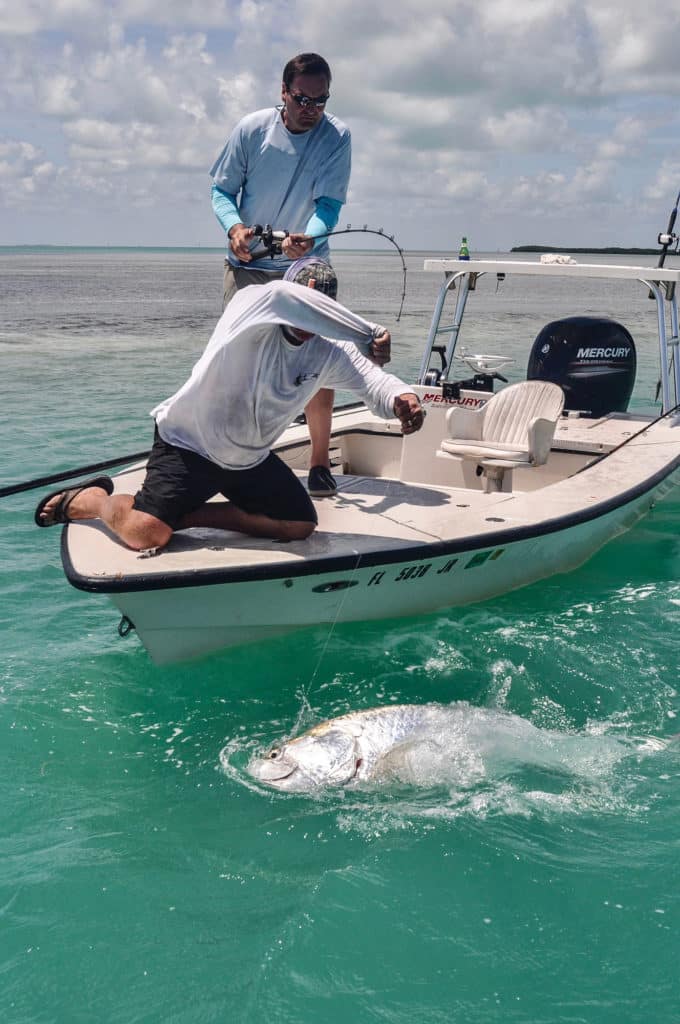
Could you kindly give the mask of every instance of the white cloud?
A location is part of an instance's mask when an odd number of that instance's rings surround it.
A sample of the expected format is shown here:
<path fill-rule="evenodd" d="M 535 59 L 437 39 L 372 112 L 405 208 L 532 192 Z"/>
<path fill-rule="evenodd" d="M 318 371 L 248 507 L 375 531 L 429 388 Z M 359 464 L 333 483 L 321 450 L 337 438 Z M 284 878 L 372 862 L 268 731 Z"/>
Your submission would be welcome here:
<path fill-rule="evenodd" d="M 680 158 L 670 158 L 664 160 L 658 170 L 654 180 L 649 183 L 645 190 L 645 198 L 653 202 L 662 201 L 670 210 L 671 206 L 671 199 L 675 197 L 680 189 Z M 665 230 L 665 223 L 662 228 Z"/>
<path fill-rule="evenodd" d="M 277 101 L 283 62 L 299 49 L 318 49 L 330 60 L 334 75 L 330 108 L 351 126 L 354 142 L 354 166 L 347 220 L 376 220 L 411 246 L 435 245 L 441 221 L 463 216 L 467 225 L 503 225 L 504 238 L 488 238 L 489 247 L 513 243 L 525 223 L 549 214 L 557 231 L 585 237 L 607 223 L 626 233 L 620 244 L 635 244 L 660 205 L 664 211 L 679 183 L 667 149 L 678 130 L 677 40 L 680 35 L 680 6 L 664 0 L 643 12 L 633 0 L 492 0 L 478 6 L 467 0 L 418 0 L 340 0 L 325 9 L 293 0 L 164 0 L 27 0 L 19 7 L 0 0 L 0 104 L 6 129 L 1 180 L 15 183 L 0 194 L 6 209 L 28 202 L 38 189 L 49 189 L 50 202 L 42 213 L 41 229 L 61 231 L 76 204 L 82 213 L 92 203 L 92 241 L 105 229 L 109 199 L 117 231 L 138 229 L 125 207 L 149 210 L 149 230 L 165 231 L 170 203 L 175 241 L 187 233 L 217 244 L 221 240 L 208 203 L 208 168 L 241 114 Z M 616 207 L 631 214 L 617 222 Z"/>
<path fill-rule="evenodd" d="M 43 186 L 48 184 L 56 172 L 52 163 L 44 159 L 44 154 L 29 142 L 16 140 L 0 139 L 0 200 L 10 208 L 21 207 L 24 202 L 31 199 Z"/>
<path fill-rule="evenodd" d="M 482 120 L 480 133 L 487 137 L 490 148 L 503 151 L 532 151 L 549 149 L 560 150 L 569 145 L 568 136 L 568 118 L 562 111 L 539 106 L 533 109 L 520 107 L 513 110 L 505 111 L 498 115 L 492 115 Z"/>
<path fill-rule="evenodd" d="M 68 118 L 79 113 L 80 105 L 74 94 L 79 82 L 72 74 L 58 73 L 38 80 L 36 84 L 36 97 L 38 110 L 51 116 Z"/>

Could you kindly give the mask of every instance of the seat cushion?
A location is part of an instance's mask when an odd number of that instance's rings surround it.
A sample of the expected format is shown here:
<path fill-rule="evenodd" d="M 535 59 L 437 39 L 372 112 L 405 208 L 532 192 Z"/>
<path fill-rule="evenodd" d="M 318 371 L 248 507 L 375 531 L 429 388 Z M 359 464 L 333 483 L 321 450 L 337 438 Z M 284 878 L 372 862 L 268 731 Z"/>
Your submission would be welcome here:
<path fill-rule="evenodd" d="M 464 458 L 481 460 L 486 459 L 495 459 L 526 463 L 530 463 L 530 453 L 525 449 L 523 450 L 517 447 L 489 442 L 477 441 L 468 442 L 443 439 L 440 446 L 444 452 Z"/>

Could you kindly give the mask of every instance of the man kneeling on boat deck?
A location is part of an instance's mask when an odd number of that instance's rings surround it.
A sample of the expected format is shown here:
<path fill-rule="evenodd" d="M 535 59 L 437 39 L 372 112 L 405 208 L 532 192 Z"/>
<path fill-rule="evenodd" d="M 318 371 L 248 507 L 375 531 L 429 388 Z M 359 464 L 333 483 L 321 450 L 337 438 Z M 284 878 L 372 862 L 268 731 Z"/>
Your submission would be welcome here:
<path fill-rule="evenodd" d="M 314 531 L 318 518 L 309 494 L 293 472 L 270 448 L 321 387 L 355 391 L 377 415 L 387 419 L 397 416 L 406 435 L 421 428 L 424 416 L 418 400 L 402 381 L 380 369 L 390 348 L 390 334 L 381 326 L 370 323 L 336 302 L 337 281 L 330 265 L 309 255 L 290 267 L 286 279 L 238 292 L 228 305 L 186 384 L 152 411 L 157 429 L 143 484 L 137 495 L 113 494 L 113 482 L 104 476 L 74 488 L 55 492 L 42 499 L 34 515 L 39 526 L 100 518 L 126 545 L 135 550 L 165 547 L 175 530 L 196 527 L 223 529 L 284 541 L 305 539 Z M 208 502 L 216 493 L 229 499 L 225 502 Z"/>

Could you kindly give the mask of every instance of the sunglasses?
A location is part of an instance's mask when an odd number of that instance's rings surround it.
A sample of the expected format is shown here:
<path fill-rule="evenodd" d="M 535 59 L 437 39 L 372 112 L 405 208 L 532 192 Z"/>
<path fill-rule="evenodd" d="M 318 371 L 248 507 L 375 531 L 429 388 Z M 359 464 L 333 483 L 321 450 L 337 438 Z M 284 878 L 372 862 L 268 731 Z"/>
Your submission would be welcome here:
<path fill-rule="evenodd" d="M 300 107 L 305 108 L 312 106 L 320 109 L 324 107 L 330 97 L 330 94 L 315 98 L 309 97 L 302 93 L 293 93 L 287 90 L 294 102 Z"/>

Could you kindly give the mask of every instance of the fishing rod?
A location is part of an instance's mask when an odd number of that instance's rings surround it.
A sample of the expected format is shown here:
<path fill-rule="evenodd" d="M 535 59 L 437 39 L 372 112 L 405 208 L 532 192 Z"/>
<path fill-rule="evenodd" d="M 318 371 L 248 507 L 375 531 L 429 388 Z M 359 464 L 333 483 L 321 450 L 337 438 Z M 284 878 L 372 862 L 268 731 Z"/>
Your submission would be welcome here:
<path fill-rule="evenodd" d="M 666 256 L 671 247 L 675 242 L 675 252 L 677 253 L 679 240 L 678 235 L 673 231 L 680 203 L 680 190 L 675 200 L 675 204 L 671 212 L 668 225 L 666 232 L 659 233 L 658 238 L 658 243 L 662 248 L 657 265 L 659 269 L 664 266 Z"/>
<path fill-rule="evenodd" d="M 51 484 L 74 480 L 92 473 L 122 465 L 129 464 L 148 458 L 151 449 L 145 450 L 63 471 L 15 484 L 6 486 L 0 488 L 0 498 L 24 492 Z M 338 411 L 356 407 L 362 404 L 361 402 L 349 402 L 334 407 Z M 292 422 L 300 424 L 306 422 L 303 413 Z"/>
<path fill-rule="evenodd" d="M 657 241 L 661 248 L 657 265 L 657 269 L 664 266 L 666 257 L 669 252 L 678 253 L 679 236 L 674 232 L 674 228 L 680 203 L 680 190 L 675 200 L 675 204 L 671 212 L 666 232 L 659 232 Z M 673 298 L 675 287 L 675 282 L 666 282 L 665 287 L 667 298 L 669 301 Z M 648 298 L 654 298 L 654 294 L 650 290 Z M 674 249 L 671 248 L 675 245 Z"/>
<path fill-rule="evenodd" d="M 365 225 L 359 228 L 348 224 L 346 228 L 327 232 L 320 235 L 314 236 L 314 240 L 352 233 L 365 233 L 377 235 L 389 241 L 396 249 L 401 259 L 403 275 L 403 284 L 400 305 L 395 321 L 399 322 L 403 309 L 406 293 L 407 268 L 403 249 L 396 241 L 393 235 L 388 235 L 382 228 L 373 229 Z M 289 232 L 285 230 L 275 230 L 269 225 L 262 226 L 255 223 L 252 227 L 254 235 L 261 239 L 263 248 L 252 253 L 252 258 L 261 258 L 265 256 L 274 257 L 281 254 L 283 241 L 289 236 Z"/>
<path fill-rule="evenodd" d="M 45 486 L 53 483 L 57 483 L 90 474 L 94 472 L 128 463 L 132 463 L 150 456 L 150 450 L 146 450 L 107 460 L 68 470 L 16 484 L 0 488 L 0 498 Z"/>
<path fill-rule="evenodd" d="M 680 203 L 680 190 L 670 215 L 666 232 L 659 233 L 657 241 L 662 248 L 658 258 L 657 268 L 663 268 L 668 251 L 677 253 L 680 240 L 674 229 Z M 664 282 L 667 301 L 672 301 L 675 293 L 675 282 Z M 655 401 L 658 401 L 661 388 L 661 380 L 658 380 L 656 390 Z M 655 294 L 650 290 L 648 297 L 654 300 Z M 672 361 L 675 357 L 675 349 L 671 354 L 671 368 L 673 364 Z M 671 248 L 675 243 L 675 249 Z"/>

